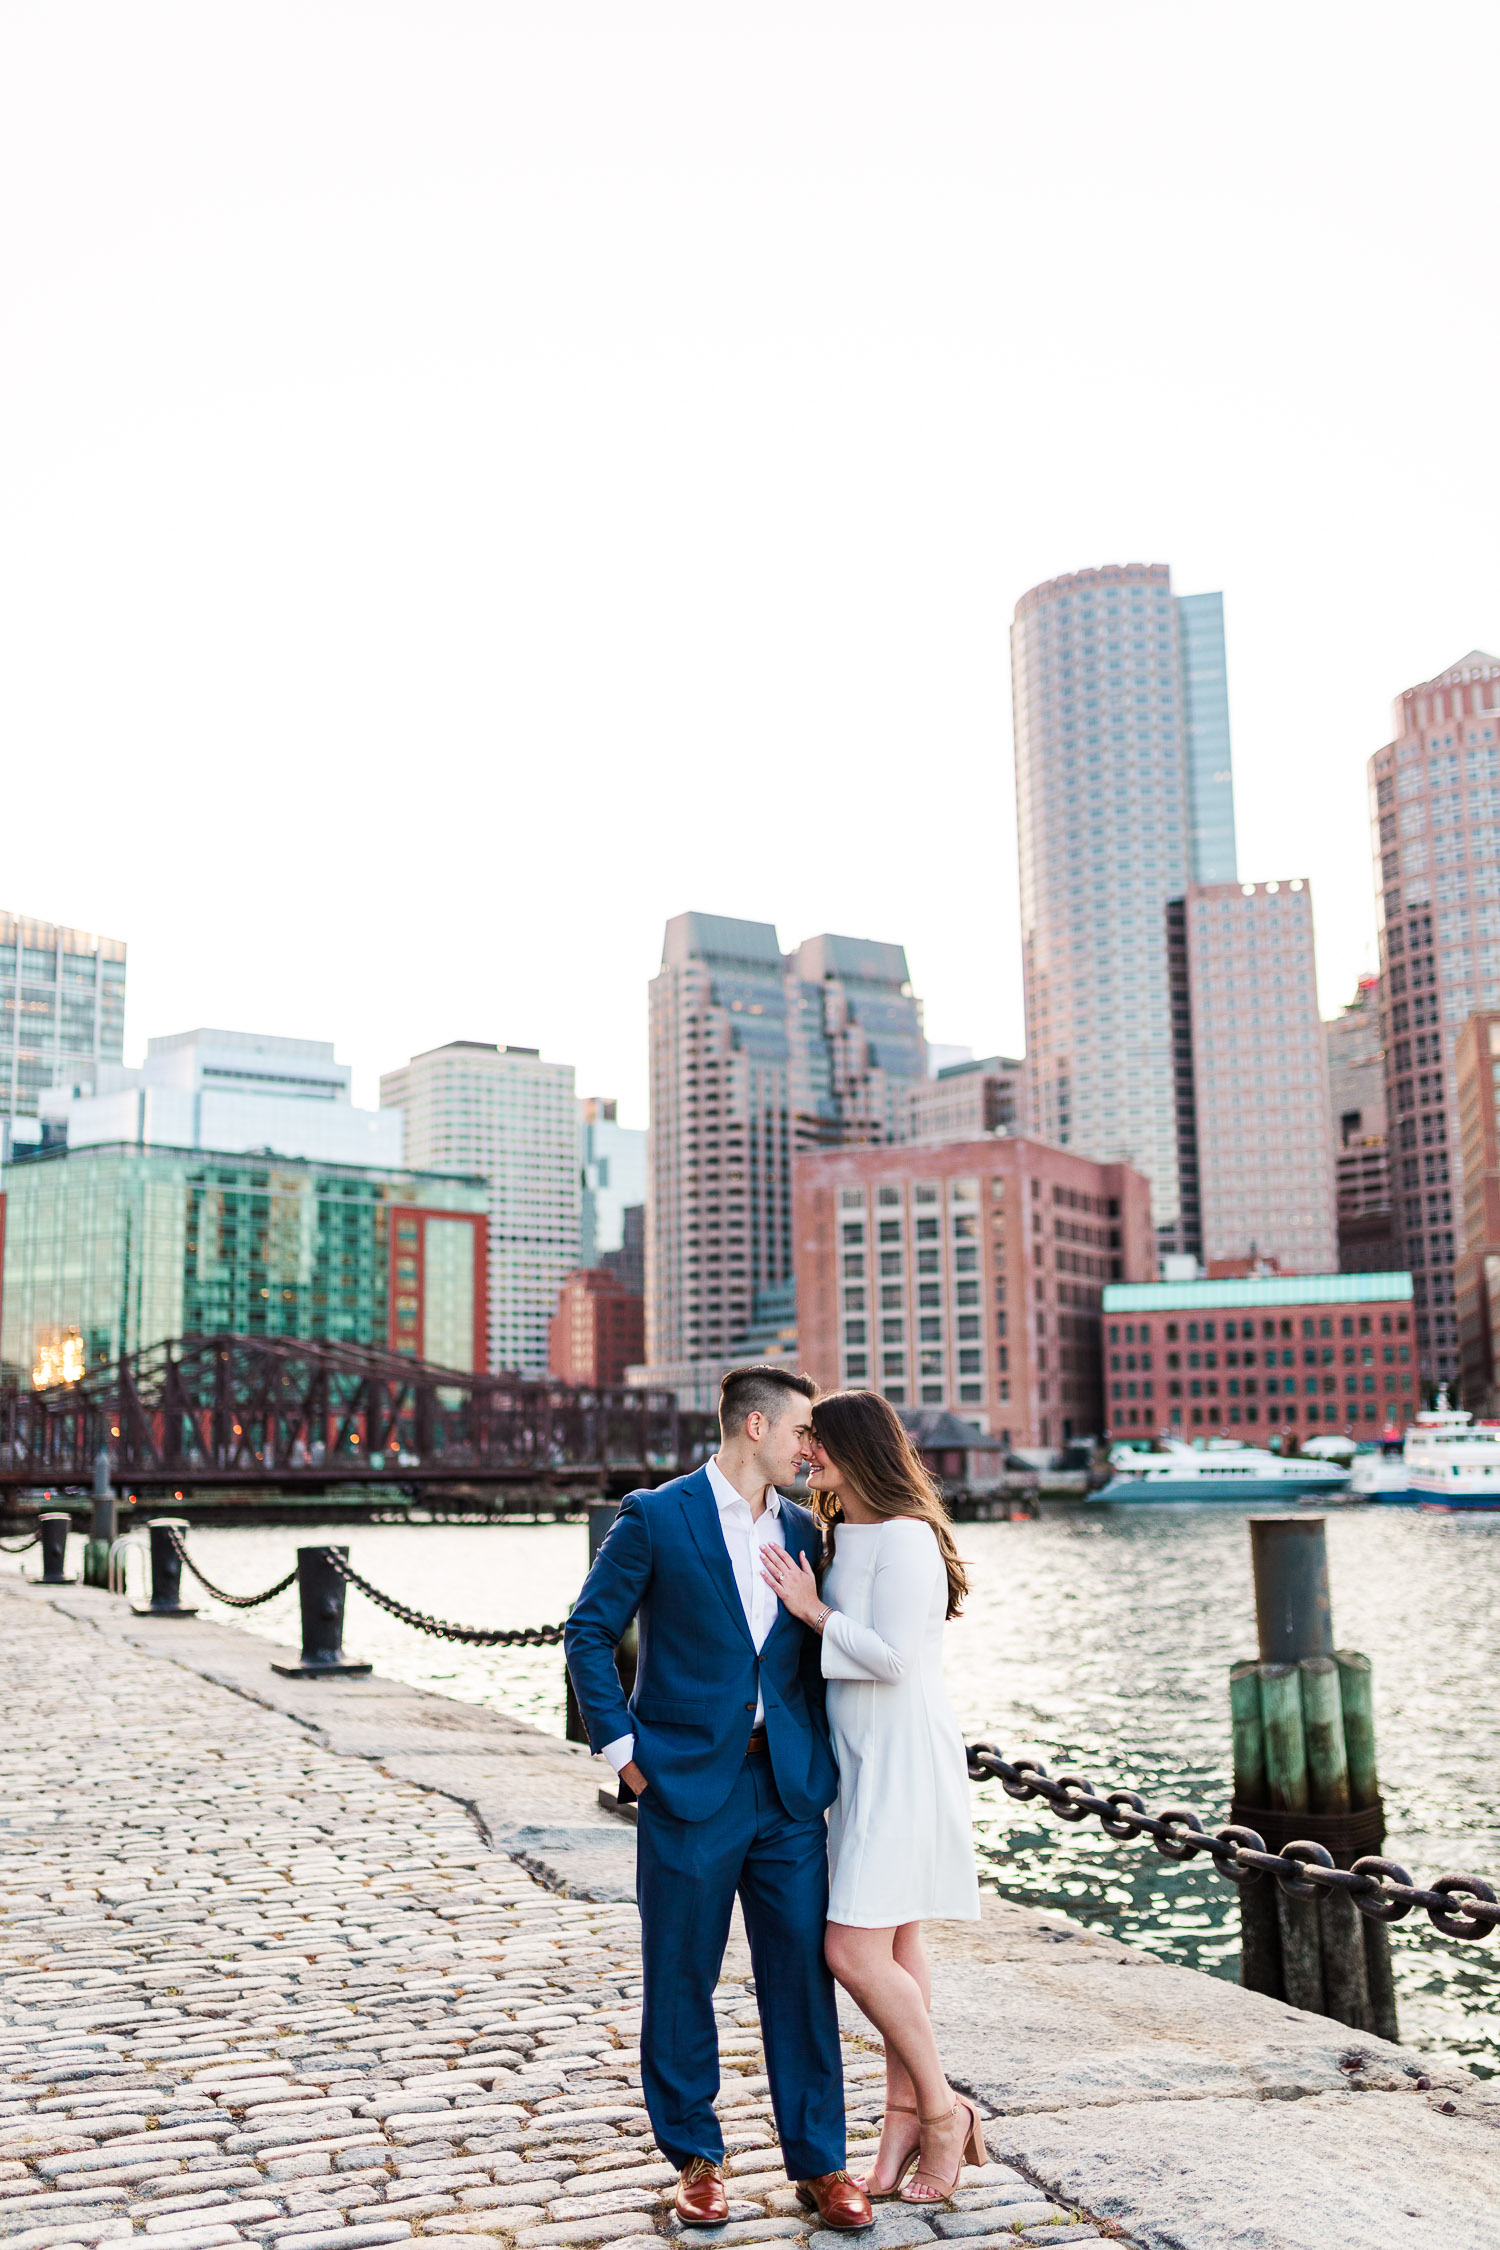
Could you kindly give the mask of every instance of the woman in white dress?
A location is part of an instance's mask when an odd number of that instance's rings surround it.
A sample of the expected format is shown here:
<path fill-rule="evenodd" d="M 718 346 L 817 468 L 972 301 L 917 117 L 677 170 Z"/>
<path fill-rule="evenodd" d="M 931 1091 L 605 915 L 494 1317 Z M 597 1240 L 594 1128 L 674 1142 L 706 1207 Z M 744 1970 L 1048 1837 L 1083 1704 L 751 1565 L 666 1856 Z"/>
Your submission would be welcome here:
<path fill-rule="evenodd" d="M 987 2162 L 977 2111 L 946 2081 L 929 2020 L 930 1982 L 920 1927 L 924 1919 L 978 1919 L 979 1907 L 966 1760 L 962 1738 L 944 1688 L 941 1657 L 944 1622 L 957 1614 L 968 1585 L 941 1498 L 892 1406 L 876 1393 L 847 1390 L 814 1404 L 810 1480 L 814 1510 L 828 1528 L 832 1554 L 820 1584 L 804 1558 L 796 1564 L 777 1546 L 764 1549 L 764 1573 L 786 1608 L 820 1634 L 829 1720 L 840 1773 L 840 1795 L 829 1816 L 830 1896 L 826 1957 L 835 1976 L 883 2036 L 887 2071 L 885 2120 L 877 2161 L 865 2184 L 871 2198 L 940 2203 L 953 2193 L 964 2162 Z"/>

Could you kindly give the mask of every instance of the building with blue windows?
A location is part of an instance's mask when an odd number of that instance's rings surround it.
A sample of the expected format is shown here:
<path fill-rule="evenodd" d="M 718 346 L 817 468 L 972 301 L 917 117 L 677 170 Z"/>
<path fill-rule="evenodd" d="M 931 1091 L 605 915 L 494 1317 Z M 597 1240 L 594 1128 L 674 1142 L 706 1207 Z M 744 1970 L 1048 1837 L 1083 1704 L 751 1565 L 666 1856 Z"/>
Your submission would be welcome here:
<path fill-rule="evenodd" d="M 1174 596 L 1179 628 L 1186 763 L 1187 803 L 1191 876 L 1195 883 L 1231 882 L 1237 879 L 1237 864 L 1226 659 L 1222 593 Z"/>

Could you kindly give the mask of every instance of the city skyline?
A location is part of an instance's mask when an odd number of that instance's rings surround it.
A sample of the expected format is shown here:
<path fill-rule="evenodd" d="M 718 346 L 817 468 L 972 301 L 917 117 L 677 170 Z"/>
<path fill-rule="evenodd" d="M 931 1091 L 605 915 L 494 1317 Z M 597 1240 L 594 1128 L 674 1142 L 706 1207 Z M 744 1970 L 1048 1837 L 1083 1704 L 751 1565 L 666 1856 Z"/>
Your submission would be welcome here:
<path fill-rule="evenodd" d="M 663 919 L 710 895 L 723 913 L 801 926 L 814 863 L 820 925 L 900 928 L 935 1039 L 1013 1055 L 1021 1043 L 1003 623 L 1022 588 L 1079 565 L 1170 557 L 1180 586 L 1225 590 L 1242 866 L 1303 869 L 1319 897 L 1325 1016 L 1375 961 L 1361 771 L 1392 691 L 1496 636 L 1500 575 L 1484 503 L 1488 355 L 1372 350 L 1404 303 L 1470 303 L 1491 201 L 1483 138 L 1457 133 L 1401 177 L 1368 164 L 1369 121 L 1444 94 L 1440 41 L 1394 20 L 1352 50 L 1332 18 L 1299 25 L 1297 67 L 1231 17 L 1207 17 L 1188 42 L 1165 11 L 952 11 L 908 24 L 842 6 L 745 22 L 665 8 L 629 24 L 587 0 L 571 23 L 457 0 L 442 30 L 331 0 L 312 26 L 271 7 L 248 44 L 213 10 L 183 39 L 85 1 L 8 21 L 0 184 L 29 221 L 1 244 L 0 572 L 8 630 L 0 709 L 9 755 L 0 894 L 57 922 L 129 935 L 134 1023 L 270 1022 L 290 1037 L 337 1031 L 364 1105 L 382 1068 L 433 1041 L 468 1035 L 544 1046 L 644 1122 L 644 1001 Z M 914 804 L 984 840 L 983 881 L 953 882 L 944 851 L 909 851 Z M 436 1022 L 423 931 L 442 927 L 449 1016 Z M 1500 25 L 1475 10 L 1461 49 L 1480 80 Z"/>
<path fill-rule="evenodd" d="M 1236 792 L 1230 736 L 1222 592 L 1180 596 L 1170 591 L 1170 566 L 1108 565 L 1076 572 L 1034 588 L 1017 605 L 1018 618 L 1037 596 L 1078 584 L 1115 582 L 1122 587 L 1162 580 L 1179 621 L 1176 690 L 1182 705 L 1181 781 L 1184 799 L 1183 846 L 1191 880 L 1213 880 L 1236 875 Z M 123 1009 L 124 973 L 112 1017 L 115 1061 L 123 1054 L 127 1073 L 149 1066 L 151 1048 L 162 1043 L 161 1034 L 142 1033 Z M 103 957 L 123 963 L 127 942 L 17 914 L 11 908 L 9 920 L 48 932 L 50 944 L 99 949 Z M 1328 1005 L 1327 947 L 1319 946 L 1314 964 L 1319 1012 L 1325 1023 L 1334 1023 L 1362 981 L 1378 975 L 1379 939 L 1372 936 L 1372 962 Z M 649 1089 L 640 1087 L 639 1125 L 632 1122 L 629 1096 L 610 1097 L 622 1127 L 644 1133 L 649 1112 Z M 378 1100 L 379 1081 L 393 1066 L 378 1049 L 372 1077 L 359 1076 L 356 1095 Z M 12 1023 L 4 1059 L 9 1070 L 18 1070 L 19 1033 Z M 959 1045 L 934 1040 L 933 1049 L 975 1052 L 973 1037 Z M 1025 1016 L 1024 973 L 1012 999 Z M 1024 1038 L 1016 1043 L 1024 1071 L 1031 1055 Z M 502 1037 L 493 1042 L 502 1050 L 529 1051 Z M 949 1032 L 966 1028 L 956 1020 L 944 1024 Z M 1374 881 L 1379 900 L 1380 871 L 1377 858 Z M 1015 658 L 1009 667 L 1014 687 Z M 355 1068 L 343 1066 L 352 1081 Z M 1014 823 L 1018 838 L 1023 820 Z"/>

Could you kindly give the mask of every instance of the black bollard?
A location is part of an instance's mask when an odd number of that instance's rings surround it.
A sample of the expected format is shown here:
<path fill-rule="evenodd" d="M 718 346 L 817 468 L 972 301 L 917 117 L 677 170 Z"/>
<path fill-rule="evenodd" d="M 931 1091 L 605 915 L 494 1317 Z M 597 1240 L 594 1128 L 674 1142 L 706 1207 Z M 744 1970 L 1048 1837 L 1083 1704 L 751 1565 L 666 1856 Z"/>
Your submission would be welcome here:
<path fill-rule="evenodd" d="M 591 1499 L 586 1502 L 588 1535 L 588 1564 L 590 1571 L 619 1511 L 619 1502 L 607 1499 Z M 571 1678 L 565 1664 L 565 1738 L 571 1742 L 586 1744 L 588 1737 Z M 636 1628 L 633 1621 L 616 1652 L 616 1662 L 627 1697 L 633 1691 L 635 1671 Z"/>
<path fill-rule="evenodd" d="M 97 1491 L 92 1503 L 90 1530 L 84 1553 L 83 1579 L 86 1585 L 107 1589 L 109 1582 L 109 1554 L 117 1533 L 117 1501 L 110 1495 L 98 1495 Z"/>
<path fill-rule="evenodd" d="M 1295 1663 L 1305 1657 L 1332 1657 L 1333 1636 L 1323 1517 L 1293 1518 L 1280 1516 L 1249 1519 L 1260 1660 L 1272 1663 Z"/>
<path fill-rule="evenodd" d="M 589 1569 L 593 1567 L 602 1546 L 619 1513 L 619 1503 L 609 1500 L 589 1500 L 587 1504 L 588 1556 Z"/>
<path fill-rule="evenodd" d="M 346 1582 L 328 1560 L 332 1554 L 348 1560 L 348 1546 L 298 1547 L 298 1582 L 302 1627 L 301 1661 L 295 1664 L 272 1663 L 272 1671 L 286 1677 L 367 1676 L 373 1670 L 370 1664 L 345 1660 L 342 1645 Z"/>
<path fill-rule="evenodd" d="M 38 1518 L 43 1564 L 42 1584 L 52 1586 L 75 1583 L 66 1570 L 66 1552 L 71 1523 L 70 1515 L 64 1511 L 50 1511 L 41 1514 Z"/>
<path fill-rule="evenodd" d="M 179 1536 L 189 1528 L 185 1519 L 151 1519 L 148 1525 L 151 1562 L 151 1598 L 148 1605 L 132 1605 L 134 1615 L 184 1618 L 198 1615 L 196 1607 L 183 1605 L 180 1600 L 182 1563 L 174 1534 Z"/>

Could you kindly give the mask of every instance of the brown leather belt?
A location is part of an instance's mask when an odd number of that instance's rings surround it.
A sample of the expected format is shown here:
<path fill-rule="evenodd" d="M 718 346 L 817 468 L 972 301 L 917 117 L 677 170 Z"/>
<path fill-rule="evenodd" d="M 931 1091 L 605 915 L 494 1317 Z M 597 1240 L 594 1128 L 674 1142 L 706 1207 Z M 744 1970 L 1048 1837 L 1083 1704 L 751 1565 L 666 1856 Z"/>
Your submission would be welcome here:
<path fill-rule="evenodd" d="M 747 1754 L 756 1754 L 765 1752 L 767 1748 L 767 1736 L 766 1731 L 764 1727 L 753 1730 L 747 1746 Z"/>

